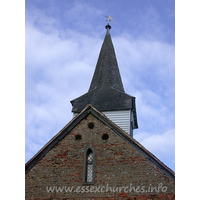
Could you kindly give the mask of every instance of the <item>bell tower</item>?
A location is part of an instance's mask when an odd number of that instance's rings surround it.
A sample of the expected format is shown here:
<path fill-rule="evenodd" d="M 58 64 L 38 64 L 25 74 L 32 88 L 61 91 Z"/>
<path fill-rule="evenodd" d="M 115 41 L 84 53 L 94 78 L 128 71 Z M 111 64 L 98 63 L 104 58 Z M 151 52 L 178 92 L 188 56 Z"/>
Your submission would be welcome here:
<path fill-rule="evenodd" d="M 113 44 L 111 38 L 110 31 L 111 27 L 109 23 L 105 26 L 106 30 L 106 33 L 100 52 L 99 56 L 94 73 L 88 92 L 77 98 L 71 101 L 72 107 L 72 111 L 74 114 L 74 116 L 79 113 L 84 109 L 87 104 L 90 104 L 98 110 L 105 114 L 108 118 L 133 137 L 133 130 L 138 128 L 135 101 L 135 97 L 132 96 L 125 93 L 117 61 Z"/>

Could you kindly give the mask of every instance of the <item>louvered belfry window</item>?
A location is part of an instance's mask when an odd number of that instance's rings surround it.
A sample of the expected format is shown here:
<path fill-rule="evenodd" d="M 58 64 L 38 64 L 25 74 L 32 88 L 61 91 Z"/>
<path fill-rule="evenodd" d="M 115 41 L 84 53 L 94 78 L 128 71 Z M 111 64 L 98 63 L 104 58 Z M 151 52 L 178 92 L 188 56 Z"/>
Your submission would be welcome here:
<path fill-rule="evenodd" d="M 93 153 L 91 149 L 88 149 L 87 154 L 86 163 L 87 161 L 86 166 L 86 182 L 92 182 L 93 178 Z"/>

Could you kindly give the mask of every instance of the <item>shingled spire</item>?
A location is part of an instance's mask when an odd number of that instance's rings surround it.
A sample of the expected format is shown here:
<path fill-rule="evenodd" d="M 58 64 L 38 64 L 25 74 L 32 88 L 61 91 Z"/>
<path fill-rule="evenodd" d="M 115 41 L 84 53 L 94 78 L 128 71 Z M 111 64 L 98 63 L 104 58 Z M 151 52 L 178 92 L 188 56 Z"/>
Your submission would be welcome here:
<path fill-rule="evenodd" d="M 117 115 L 121 111 L 128 111 L 128 114 L 126 114 L 125 118 L 130 121 L 128 125 L 127 131 L 131 135 L 132 129 L 138 128 L 137 121 L 135 103 L 135 97 L 129 95 L 125 93 L 120 74 L 115 53 L 115 52 L 111 38 L 110 33 L 111 26 L 108 24 L 106 27 L 107 31 L 101 49 L 95 70 L 89 89 L 87 93 L 71 101 L 72 107 L 73 105 L 72 112 L 75 113 L 79 113 L 84 109 L 87 104 L 92 104 L 93 107 L 104 113 L 112 112 L 111 114 L 112 116 L 114 111 L 117 111 Z M 116 113 L 113 114 L 116 115 Z"/>
<path fill-rule="evenodd" d="M 111 26 L 109 25 L 106 26 L 107 31 L 102 47 L 100 53 L 96 67 L 95 71 L 89 90 L 90 91 L 96 88 L 106 89 L 107 87 L 112 88 L 112 87 L 122 92 L 124 92 L 124 90 L 120 74 L 114 49 L 110 34 L 110 30 Z"/>

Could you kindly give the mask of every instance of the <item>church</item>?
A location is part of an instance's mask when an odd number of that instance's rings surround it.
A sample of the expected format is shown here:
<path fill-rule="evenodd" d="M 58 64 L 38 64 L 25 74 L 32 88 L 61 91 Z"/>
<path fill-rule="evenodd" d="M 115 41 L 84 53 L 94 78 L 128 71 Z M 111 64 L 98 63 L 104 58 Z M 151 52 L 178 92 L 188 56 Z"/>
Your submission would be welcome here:
<path fill-rule="evenodd" d="M 76 200 L 80 199 L 95 200 L 116 200 L 120 199 L 133 200 L 168 200 L 175 199 L 175 173 L 137 141 L 134 138 L 133 130 L 138 128 L 135 97 L 125 93 L 110 33 L 111 26 L 107 23 L 106 28 L 106 34 L 104 39 L 91 83 L 88 92 L 77 98 L 71 101 L 73 115 L 73 119 L 63 128 L 28 161 L 25 166 L 25 198 L 32 200 L 60 199 L 64 200 L 71 199 Z"/>

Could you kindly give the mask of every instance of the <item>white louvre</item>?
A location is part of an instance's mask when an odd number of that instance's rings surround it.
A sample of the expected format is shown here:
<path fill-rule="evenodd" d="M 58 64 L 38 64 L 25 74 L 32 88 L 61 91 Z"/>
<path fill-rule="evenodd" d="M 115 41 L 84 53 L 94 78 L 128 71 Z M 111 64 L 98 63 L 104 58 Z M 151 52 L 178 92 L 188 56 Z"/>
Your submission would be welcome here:
<path fill-rule="evenodd" d="M 132 111 L 128 110 L 120 110 L 118 111 L 106 111 L 101 113 L 103 113 L 112 121 L 116 124 L 122 129 L 126 132 L 131 135 L 130 130 L 131 132 L 130 128 L 131 130 L 130 123 L 130 118 L 131 114 L 129 113 Z"/>

